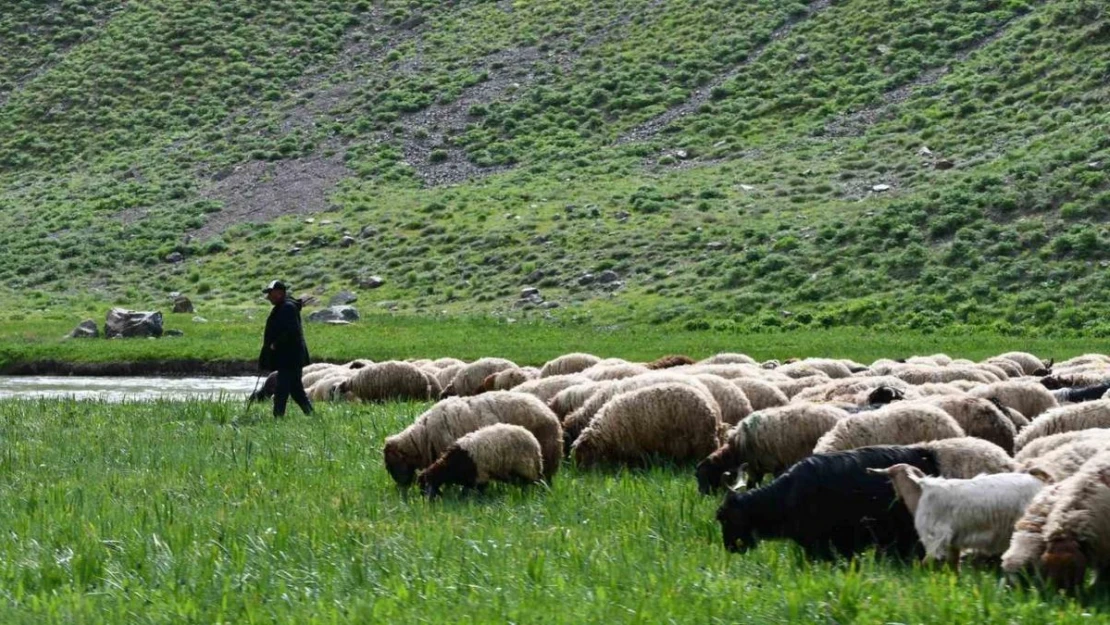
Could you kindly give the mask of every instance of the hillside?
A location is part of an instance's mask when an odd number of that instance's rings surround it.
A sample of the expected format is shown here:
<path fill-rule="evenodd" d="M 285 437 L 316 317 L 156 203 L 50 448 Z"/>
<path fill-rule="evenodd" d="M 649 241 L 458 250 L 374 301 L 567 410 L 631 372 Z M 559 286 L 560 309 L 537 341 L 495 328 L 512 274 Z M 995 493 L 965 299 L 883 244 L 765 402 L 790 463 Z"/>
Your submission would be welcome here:
<path fill-rule="evenodd" d="M 692 329 L 864 326 L 926 330 L 965 325 L 996 332 L 1109 334 L 1110 275 L 1110 11 L 1101 0 L 814 0 L 537 0 L 533 1 L 331 0 L 12 0 L 0 15 L 0 296 L 7 316 L 30 309 L 94 310 L 106 304 L 163 305 L 170 291 L 183 291 L 206 308 L 235 308 L 251 302 L 258 283 L 280 274 L 302 292 L 360 291 L 360 307 L 419 314 L 466 313 L 553 317 L 569 322 L 665 323 Z M 523 286 L 534 286 L 558 308 L 513 308 Z M 370 274 L 386 279 L 375 292 L 356 288 Z"/>

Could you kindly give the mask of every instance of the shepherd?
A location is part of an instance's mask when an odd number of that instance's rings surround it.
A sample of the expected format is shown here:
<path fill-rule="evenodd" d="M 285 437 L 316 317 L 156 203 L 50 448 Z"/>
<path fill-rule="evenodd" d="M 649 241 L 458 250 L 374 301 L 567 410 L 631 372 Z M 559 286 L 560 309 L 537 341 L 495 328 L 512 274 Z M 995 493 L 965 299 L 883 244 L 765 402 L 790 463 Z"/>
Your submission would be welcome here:
<path fill-rule="evenodd" d="M 264 372 L 277 371 L 273 403 L 273 414 L 277 419 L 284 416 L 288 398 L 292 398 L 307 416 L 314 412 L 302 383 L 302 370 L 309 362 L 309 354 L 304 336 L 300 312 L 303 302 L 287 296 L 287 287 L 281 280 L 275 280 L 264 287 L 263 292 L 273 306 L 266 323 L 263 346 L 259 358 L 259 368 Z"/>

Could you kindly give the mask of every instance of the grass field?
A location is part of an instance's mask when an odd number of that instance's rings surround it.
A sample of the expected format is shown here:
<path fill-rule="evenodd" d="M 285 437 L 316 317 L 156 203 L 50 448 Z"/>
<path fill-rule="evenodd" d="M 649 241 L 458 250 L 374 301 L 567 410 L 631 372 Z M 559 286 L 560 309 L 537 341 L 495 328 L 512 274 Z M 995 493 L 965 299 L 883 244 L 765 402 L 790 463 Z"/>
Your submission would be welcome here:
<path fill-rule="evenodd" d="M 768 542 L 743 557 L 724 553 L 714 515 L 717 499 L 698 496 L 690 468 L 659 468 L 646 473 L 581 473 L 569 467 L 558 475 L 550 493 L 499 486 L 470 499 L 451 493 L 435 504 L 396 490 L 380 463 L 382 438 L 400 429 L 424 408 L 420 405 L 332 406 L 312 420 L 297 414 L 277 423 L 265 418 L 262 406 L 244 418 L 241 402 L 114 405 L 60 401 L 0 402 L 0 437 L 3 441 L 0 508 L 0 623 L 61 623 L 519 623 L 788 623 L 1089 623 L 1104 619 L 1105 599 L 1077 601 L 1003 587 L 993 571 L 966 572 L 961 576 L 865 558 L 855 563 L 809 564 L 789 545 Z"/>

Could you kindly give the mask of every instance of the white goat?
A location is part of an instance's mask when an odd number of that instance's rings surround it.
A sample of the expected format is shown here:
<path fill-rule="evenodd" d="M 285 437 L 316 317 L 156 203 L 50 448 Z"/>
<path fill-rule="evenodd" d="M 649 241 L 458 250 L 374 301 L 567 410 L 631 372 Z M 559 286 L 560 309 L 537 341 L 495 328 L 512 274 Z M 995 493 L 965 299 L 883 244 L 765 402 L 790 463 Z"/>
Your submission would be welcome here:
<path fill-rule="evenodd" d="M 1020 473 L 983 474 L 970 479 L 950 479 L 929 477 L 912 465 L 901 464 L 885 469 L 867 469 L 873 473 L 887 475 L 891 480 L 895 490 L 913 516 L 915 528 L 930 560 L 948 560 L 949 566 L 958 567 L 960 551 L 967 549 L 991 556 L 1002 554 L 1008 547 L 1015 523 L 1024 512 L 1030 501 L 1045 484 L 1036 476 Z"/>

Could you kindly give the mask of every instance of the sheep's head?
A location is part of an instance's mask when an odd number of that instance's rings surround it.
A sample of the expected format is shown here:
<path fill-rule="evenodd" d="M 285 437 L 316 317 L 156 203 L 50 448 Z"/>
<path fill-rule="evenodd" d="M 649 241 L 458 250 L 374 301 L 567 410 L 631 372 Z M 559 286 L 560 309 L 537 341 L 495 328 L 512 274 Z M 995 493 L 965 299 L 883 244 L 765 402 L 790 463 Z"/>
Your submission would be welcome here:
<path fill-rule="evenodd" d="M 458 393 L 455 386 L 453 382 L 444 387 L 441 393 L 439 399 L 445 399 L 449 397 L 456 396 Z"/>
<path fill-rule="evenodd" d="M 1049 361 L 1043 363 L 1044 367 L 1035 370 L 1032 374 L 1033 376 L 1042 377 L 1051 375 L 1054 365 L 1054 359 L 1050 359 Z"/>
<path fill-rule="evenodd" d="M 696 476 L 698 484 L 699 492 L 704 495 L 708 495 L 721 488 L 726 484 L 726 476 L 729 473 L 717 451 L 715 453 L 704 459 L 697 465 L 696 472 Z"/>
<path fill-rule="evenodd" d="M 1065 387 L 1065 385 L 1059 377 L 1051 375 L 1048 375 L 1041 377 L 1040 382 L 1047 390 L 1058 390 Z"/>
<path fill-rule="evenodd" d="M 580 436 L 573 444 L 571 448 L 571 454 L 579 467 L 593 467 L 599 465 L 602 460 L 602 455 L 598 445 L 590 438 L 584 438 Z"/>
<path fill-rule="evenodd" d="M 778 368 L 782 364 L 777 360 L 769 360 L 762 363 L 761 366 L 764 369 L 769 370 L 773 370 Z"/>
<path fill-rule="evenodd" d="M 1077 540 L 1073 537 L 1068 536 L 1054 539 L 1048 542 L 1046 549 L 1041 558 L 1041 567 L 1045 577 L 1058 588 L 1071 592 L 1083 583 L 1087 566 L 1087 558 L 1083 553 Z"/>
<path fill-rule="evenodd" d="M 391 476 L 400 487 L 407 487 L 412 484 L 419 463 L 415 461 L 405 451 L 399 440 L 387 440 L 383 449 L 384 460 L 386 467 Z"/>
<path fill-rule="evenodd" d="M 744 499 L 737 492 L 730 492 L 718 509 L 716 517 L 722 528 L 722 535 L 725 549 L 732 553 L 742 553 L 754 547 L 758 543 L 751 515 L 747 513 Z"/>
<path fill-rule="evenodd" d="M 887 468 L 868 468 L 867 473 L 875 475 L 881 475 L 889 478 L 894 488 L 895 493 L 898 498 L 902 499 L 911 514 L 915 514 L 922 492 L 921 479 L 927 476 L 919 468 L 906 464 L 897 464 Z"/>

